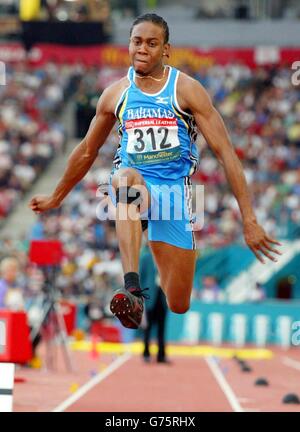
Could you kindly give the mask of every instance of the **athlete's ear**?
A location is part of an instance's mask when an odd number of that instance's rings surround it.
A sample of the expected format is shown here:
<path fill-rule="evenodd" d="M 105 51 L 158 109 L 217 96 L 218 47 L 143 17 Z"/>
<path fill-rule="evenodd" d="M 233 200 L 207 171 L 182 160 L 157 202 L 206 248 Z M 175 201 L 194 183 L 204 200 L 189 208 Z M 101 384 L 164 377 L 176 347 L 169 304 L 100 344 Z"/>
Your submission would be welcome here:
<path fill-rule="evenodd" d="M 170 44 L 168 43 L 166 44 L 164 44 L 163 55 L 164 57 L 165 55 L 168 59 L 170 55 Z"/>

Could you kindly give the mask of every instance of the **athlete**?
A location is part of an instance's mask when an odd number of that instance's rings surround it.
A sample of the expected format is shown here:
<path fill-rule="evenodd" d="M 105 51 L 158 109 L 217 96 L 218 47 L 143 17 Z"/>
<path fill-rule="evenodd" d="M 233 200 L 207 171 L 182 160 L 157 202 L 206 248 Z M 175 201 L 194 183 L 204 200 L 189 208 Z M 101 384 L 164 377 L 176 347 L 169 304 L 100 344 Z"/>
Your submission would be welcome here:
<path fill-rule="evenodd" d="M 120 137 L 120 143 L 114 159 L 110 185 L 111 200 L 116 206 L 116 229 L 124 274 L 125 287 L 116 292 L 111 302 L 111 310 L 126 328 L 136 328 L 140 325 L 146 296 L 139 283 L 139 258 L 142 234 L 142 229 L 148 229 L 149 244 L 159 271 L 161 284 L 169 307 L 175 313 L 185 313 L 189 308 L 196 258 L 195 244 L 189 208 L 190 198 L 190 176 L 195 172 L 198 162 L 198 154 L 195 142 L 197 130 L 201 132 L 224 169 L 229 183 L 238 203 L 241 214 L 245 241 L 259 260 L 264 264 L 264 256 L 273 261 L 277 260 L 272 253 L 281 255 L 275 245 L 281 245 L 278 241 L 270 237 L 257 222 L 252 206 L 250 196 L 241 164 L 231 143 L 223 122 L 206 91 L 195 79 L 165 64 L 170 52 L 168 24 L 156 14 L 145 14 L 135 19 L 130 32 L 129 54 L 131 63 L 127 76 L 105 89 L 98 102 L 96 114 L 85 137 L 71 154 L 64 174 L 51 196 L 37 195 L 30 202 L 31 209 L 37 213 L 59 207 L 65 197 L 89 170 L 117 120 Z M 162 185 L 169 187 L 176 186 L 177 197 L 172 194 L 170 205 L 172 211 L 169 220 L 153 216 L 157 207 L 163 206 L 161 197 Z M 182 218 L 173 217 L 179 206 Z"/>

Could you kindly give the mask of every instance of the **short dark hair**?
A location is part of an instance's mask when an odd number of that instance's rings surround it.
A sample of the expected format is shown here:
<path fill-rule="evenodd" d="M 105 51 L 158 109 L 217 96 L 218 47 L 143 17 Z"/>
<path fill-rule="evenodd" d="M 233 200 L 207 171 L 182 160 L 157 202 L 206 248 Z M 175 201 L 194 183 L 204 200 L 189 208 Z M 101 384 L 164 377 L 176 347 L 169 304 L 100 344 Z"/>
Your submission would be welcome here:
<path fill-rule="evenodd" d="M 151 22 L 155 24 L 160 26 L 164 31 L 164 43 L 168 43 L 169 41 L 169 28 L 167 22 L 160 16 L 154 13 L 147 13 L 137 17 L 134 21 L 130 30 L 130 36 L 131 36 L 133 28 L 137 25 L 143 22 Z"/>

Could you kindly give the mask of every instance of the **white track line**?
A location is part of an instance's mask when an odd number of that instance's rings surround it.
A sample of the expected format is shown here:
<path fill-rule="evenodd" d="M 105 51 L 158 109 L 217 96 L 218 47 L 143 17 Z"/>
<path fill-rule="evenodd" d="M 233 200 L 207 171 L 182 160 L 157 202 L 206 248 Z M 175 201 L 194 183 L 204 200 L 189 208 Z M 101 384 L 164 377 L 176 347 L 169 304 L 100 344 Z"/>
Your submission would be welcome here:
<path fill-rule="evenodd" d="M 205 359 L 210 369 L 218 383 L 224 393 L 230 404 L 234 412 L 244 412 L 244 411 L 238 401 L 238 399 L 234 393 L 232 389 L 226 380 L 221 370 L 217 364 L 212 358 L 208 357 L 205 358 Z"/>
<path fill-rule="evenodd" d="M 131 353 L 125 353 L 108 366 L 105 370 L 94 377 L 85 384 L 82 387 L 53 410 L 52 412 L 62 412 L 72 405 L 99 383 L 115 371 L 131 358 Z"/>
<path fill-rule="evenodd" d="M 300 362 L 290 358 L 286 356 L 282 358 L 282 363 L 286 365 L 287 366 L 291 367 L 300 371 Z"/>

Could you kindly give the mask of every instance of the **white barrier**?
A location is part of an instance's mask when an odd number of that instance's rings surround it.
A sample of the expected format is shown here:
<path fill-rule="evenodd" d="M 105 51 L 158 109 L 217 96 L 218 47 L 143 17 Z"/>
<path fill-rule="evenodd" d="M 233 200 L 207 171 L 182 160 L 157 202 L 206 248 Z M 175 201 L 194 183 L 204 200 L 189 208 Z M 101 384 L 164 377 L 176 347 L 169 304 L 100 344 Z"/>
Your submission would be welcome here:
<path fill-rule="evenodd" d="M 15 365 L 12 363 L 0 363 L 0 412 L 13 412 L 13 393 L 14 379 Z"/>
<path fill-rule="evenodd" d="M 247 319 L 246 315 L 242 314 L 233 314 L 231 318 L 231 333 L 233 341 L 234 342 L 236 346 L 240 347 L 244 346 L 246 342 L 247 324 Z"/>
<path fill-rule="evenodd" d="M 288 349 L 291 345 L 291 338 L 292 322 L 292 318 L 289 316 L 279 316 L 276 321 L 276 332 L 278 344 L 284 349 Z"/>
<path fill-rule="evenodd" d="M 266 315 L 256 315 L 253 320 L 254 320 L 253 325 L 253 331 L 254 339 L 256 346 L 261 347 L 265 347 L 267 343 L 268 339 L 270 320 L 268 316 Z"/>
<path fill-rule="evenodd" d="M 210 338 L 214 346 L 215 345 L 219 345 L 222 343 L 223 337 L 224 317 L 225 316 L 221 313 L 210 313 L 208 317 L 208 323 L 210 334 Z"/>
<path fill-rule="evenodd" d="M 201 314 L 198 312 L 192 311 L 185 314 L 183 328 L 183 335 L 182 339 L 186 342 L 191 344 L 198 343 L 199 341 L 201 330 Z"/>

